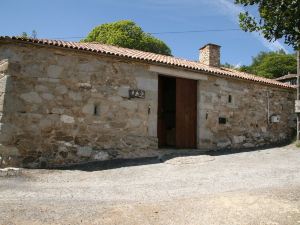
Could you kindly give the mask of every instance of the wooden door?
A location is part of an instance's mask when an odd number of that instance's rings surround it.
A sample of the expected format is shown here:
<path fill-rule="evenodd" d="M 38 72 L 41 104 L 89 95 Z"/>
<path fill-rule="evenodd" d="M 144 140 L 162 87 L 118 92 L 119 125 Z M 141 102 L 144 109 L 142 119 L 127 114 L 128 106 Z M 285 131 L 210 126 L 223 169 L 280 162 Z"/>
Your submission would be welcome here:
<path fill-rule="evenodd" d="M 197 137 L 196 139 L 197 131 L 197 81 L 193 80 L 180 78 L 176 78 L 176 148 L 196 148 L 197 142 Z"/>

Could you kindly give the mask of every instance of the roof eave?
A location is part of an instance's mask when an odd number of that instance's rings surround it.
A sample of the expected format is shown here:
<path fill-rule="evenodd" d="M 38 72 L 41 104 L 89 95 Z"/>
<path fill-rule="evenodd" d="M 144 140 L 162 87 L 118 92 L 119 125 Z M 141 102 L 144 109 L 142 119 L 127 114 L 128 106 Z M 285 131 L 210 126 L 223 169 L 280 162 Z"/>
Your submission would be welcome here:
<path fill-rule="evenodd" d="M 231 78 L 239 80 L 247 81 L 265 85 L 288 89 L 296 89 L 293 86 L 284 84 L 280 82 L 276 84 L 269 83 L 261 80 L 257 80 L 249 78 L 235 76 L 231 74 L 234 72 L 226 73 L 218 72 L 214 71 L 210 71 L 205 69 L 187 66 L 177 65 L 170 63 L 158 62 L 154 60 L 142 59 L 125 55 L 112 53 L 108 52 L 103 52 L 86 48 L 81 47 L 81 48 L 70 46 L 66 46 L 61 43 L 54 43 L 56 44 L 49 43 L 45 44 L 43 39 L 38 39 L 20 38 L 16 37 L 0 36 L 0 41 L 3 40 L 10 42 L 14 42 L 30 44 L 37 45 L 44 47 L 56 47 L 62 49 L 62 48 L 72 50 L 83 52 L 93 53 L 96 55 L 108 56 L 120 58 L 124 58 L 143 63 L 147 63 L 156 65 L 172 67 L 179 68 L 195 72 L 201 72 L 206 74 L 213 75 L 221 76 L 227 78 Z"/>

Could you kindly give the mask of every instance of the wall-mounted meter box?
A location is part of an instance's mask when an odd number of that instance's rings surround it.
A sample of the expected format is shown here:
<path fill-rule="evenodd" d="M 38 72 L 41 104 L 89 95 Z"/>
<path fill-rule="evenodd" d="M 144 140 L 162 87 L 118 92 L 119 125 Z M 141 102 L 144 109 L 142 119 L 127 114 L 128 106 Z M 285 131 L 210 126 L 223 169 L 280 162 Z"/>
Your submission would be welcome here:
<path fill-rule="evenodd" d="M 272 115 L 274 116 L 271 116 L 270 120 L 272 123 L 276 123 L 280 122 L 280 116 L 276 115 Z"/>

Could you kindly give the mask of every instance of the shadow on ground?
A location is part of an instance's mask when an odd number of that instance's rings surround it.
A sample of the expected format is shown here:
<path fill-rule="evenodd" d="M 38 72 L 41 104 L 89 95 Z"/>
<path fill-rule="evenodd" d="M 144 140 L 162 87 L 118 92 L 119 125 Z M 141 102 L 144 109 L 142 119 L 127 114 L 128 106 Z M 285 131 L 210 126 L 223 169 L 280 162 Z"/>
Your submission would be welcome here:
<path fill-rule="evenodd" d="M 181 150 L 173 149 L 167 149 L 166 152 L 154 157 L 148 157 L 128 159 L 115 159 L 103 161 L 95 161 L 77 164 L 68 165 L 62 166 L 57 166 L 46 169 L 65 170 L 78 170 L 91 172 L 96 171 L 113 169 L 125 167 L 146 165 L 153 164 L 163 163 L 168 160 L 178 157 L 199 156 L 199 155 L 218 156 L 233 154 L 244 153 L 242 152 L 260 151 L 267 150 L 271 148 L 278 147 L 283 147 L 287 145 L 292 144 L 290 142 L 288 143 L 274 145 L 270 145 L 265 147 L 244 149 L 230 149 L 215 151 L 211 150 L 211 151 L 204 152 L 199 150 L 189 149 L 179 149 Z"/>

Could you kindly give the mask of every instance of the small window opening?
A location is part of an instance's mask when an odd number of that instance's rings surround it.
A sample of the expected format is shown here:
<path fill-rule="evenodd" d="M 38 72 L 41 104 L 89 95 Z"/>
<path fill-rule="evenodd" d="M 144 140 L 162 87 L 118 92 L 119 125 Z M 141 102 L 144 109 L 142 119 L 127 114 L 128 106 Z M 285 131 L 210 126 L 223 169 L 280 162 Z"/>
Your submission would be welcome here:
<path fill-rule="evenodd" d="M 23 114 L 27 112 L 25 111 L 19 111 L 19 113 Z"/>
<path fill-rule="evenodd" d="M 94 116 L 98 116 L 99 114 L 99 106 L 98 105 L 94 105 Z"/>
<path fill-rule="evenodd" d="M 228 102 L 231 103 L 232 103 L 232 96 L 230 94 L 228 97 Z"/>
<path fill-rule="evenodd" d="M 219 117 L 219 124 L 226 124 L 227 120 L 225 117 Z"/>

